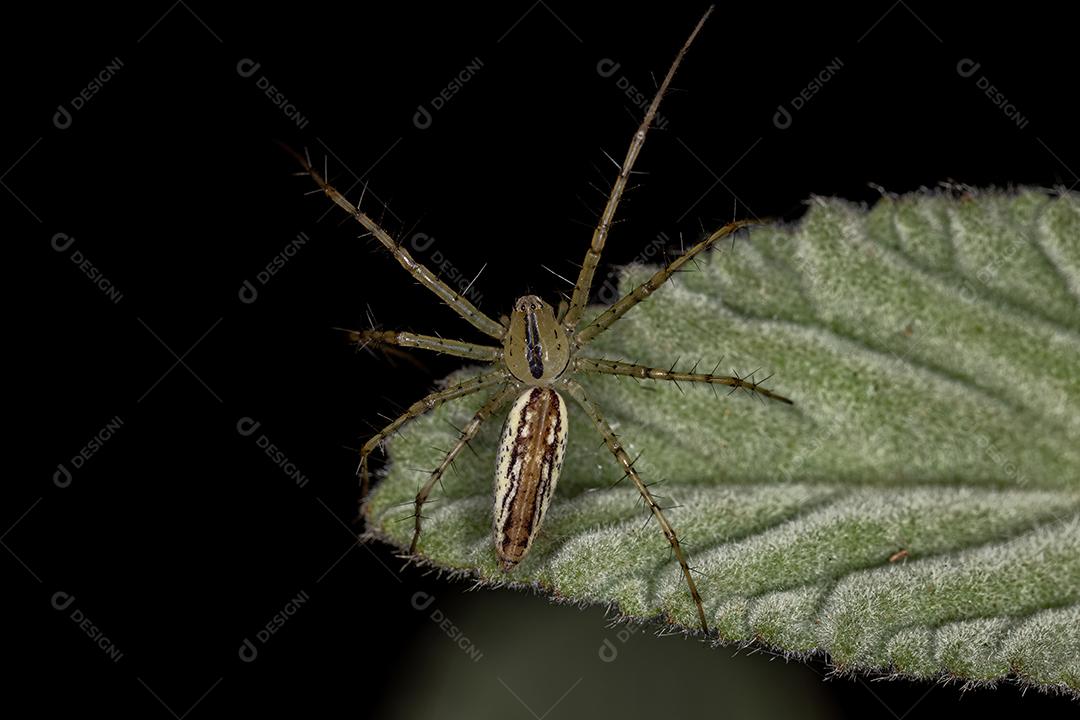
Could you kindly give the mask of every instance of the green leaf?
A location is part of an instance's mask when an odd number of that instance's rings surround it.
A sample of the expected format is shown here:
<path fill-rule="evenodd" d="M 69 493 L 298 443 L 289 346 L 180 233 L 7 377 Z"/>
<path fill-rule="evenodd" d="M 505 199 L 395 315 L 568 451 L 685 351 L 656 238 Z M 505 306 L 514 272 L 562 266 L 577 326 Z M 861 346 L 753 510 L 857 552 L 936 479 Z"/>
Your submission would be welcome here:
<path fill-rule="evenodd" d="M 1044 689 L 1080 694 L 1080 195 L 1026 190 L 949 196 L 935 193 L 883 199 L 869 211 L 841 201 L 815 198 L 798 226 L 756 228 L 748 238 L 720 249 L 636 308 L 591 346 L 588 353 L 660 366 L 714 366 L 774 375 L 768 386 L 796 401 L 793 407 L 695 386 L 591 376 L 581 378 L 617 430 L 647 482 L 662 480 L 669 518 L 688 546 L 711 626 L 723 642 L 756 642 L 795 656 L 822 654 L 839 670 L 985 683 L 1009 679 Z M 629 482 L 608 488 L 622 475 L 585 415 L 573 408 L 566 463 L 550 513 L 529 557 L 508 576 L 497 567 L 491 536 L 494 454 L 502 418 L 488 423 L 433 496 L 419 550 L 430 563 L 495 583 L 529 584 L 560 600 L 615 604 L 621 614 L 696 628 L 694 610 L 681 575 L 655 522 L 648 521 Z M 412 495 L 447 447 L 484 398 L 471 396 L 420 419 L 391 444 L 389 472 L 369 500 L 370 531 L 404 549 L 411 538 Z M 621 278 L 623 292 L 649 274 L 638 266 Z"/>

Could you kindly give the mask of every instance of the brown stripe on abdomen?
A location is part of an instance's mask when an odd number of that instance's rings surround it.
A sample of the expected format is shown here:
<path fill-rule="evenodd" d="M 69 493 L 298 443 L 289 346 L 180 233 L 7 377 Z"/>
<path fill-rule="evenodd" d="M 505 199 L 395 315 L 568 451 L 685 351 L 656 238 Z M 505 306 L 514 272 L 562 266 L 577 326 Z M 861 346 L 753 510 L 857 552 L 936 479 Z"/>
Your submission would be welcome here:
<path fill-rule="evenodd" d="M 565 402 L 557 392 L 550 388 L 537 387 L 524 391 L 511 409 L 504 427 L 497 457 L 494 530 L 496 552 L 505 570 L 510 570 L 525 557 L 540 526 L 558 480 L 565 452 L 567 421 Z"/>

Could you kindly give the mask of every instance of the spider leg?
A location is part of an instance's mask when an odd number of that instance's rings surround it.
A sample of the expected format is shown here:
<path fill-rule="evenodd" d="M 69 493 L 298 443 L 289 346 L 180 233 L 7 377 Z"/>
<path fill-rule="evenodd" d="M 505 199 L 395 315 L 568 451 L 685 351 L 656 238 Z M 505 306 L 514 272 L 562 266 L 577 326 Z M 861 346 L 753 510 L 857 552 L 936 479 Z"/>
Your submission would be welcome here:
<path fill-rule="evenodd" d="M 481 374 L 440 390 L 431 393 L 413 404 L 401 415 L 386 426 L 367 441 L 361 449 L 358 473 L 361 478 L 361 499 L 366 498 L 370 483 L 368 468 L 368 458 L 372 452 L 381 445 L 384 440 L 396 432 L 409 421 L 434 409 L 448 400 L 469 395 L 502 382 L 506 379 L 506 374 L 502 369 Z"/>
<path fill-rule="evenodd" d="M 589 373 L 630 376 L 641 379 L 664 380 L 678 382 L 697 382 L 727 386 L 736 389 L 742 388 L 765 397 L 789 404 L 794 404 L 792 400 L 759 386 L 762 381 L 748 381 L 746 377 L 717 375 L 709 373 L 678 372 L 631 363 L 583 357 L 577 357 L 575 361 L 575 370 Z"/>
<path fill-rule="evenodd" d="M 349 339 L 357 343 L 361 348 L 371 345 L 385 345 L 416 348 L 454 356 L 489 362 L 496 362 L 502 357 L 503 349 L 499 347 L 478 344 L 409 332 L 372 330 L 343 330 L 349 334 Z"/>
<path fill-rule="evenodd" d="M 666 519 L 661 508 L 652 495 L 647 485 L 638 474 L 630 457 L 625 451 L 613 430 L 603 417 L 599 407 L 588 398 L 582 385 L 573 379 L 568 378 L 562 381 L 567 390 L 583 408 L 592 420 L 610 450 L 614 455 L 628 477 L 634 482 L 646 505 L 657 520 L 674 553 L 678 560 L 695 606 L 702 630 L 708 634 L 708 627 L 700 595 L 675 530 Z"/>
<path fill-rule="evenodd" d="M 660 287 L 675 273 L 699 254 L 709 249 L 722 239 L 747 226 L 761 223 L 757 220 L 740 220 L 725 225 L 691 248 L 613 304 L 591 323 L 577 332 L 573 340 L 577 347 L 583 346 L 612 325 L 635 305 L 648 297 Z"/>
<path fill-rule="evenodd" d="M 493 414 L 499 411 L 508 401 L 516 396 L 521 391 L 516 383 L 511 383 L 495 394 L 483 405 L 461 431 L 458 440 L 441 462 L 432 472 L 428 480 L 415 496 L 414 533 L 409 550 L 409 554 L 415 554 L 420 536 L 422 519 L 421 510 L 434 486 L 438 482 L 457 456 L 476 434 L 484 421 Z"/>
<path fill-rule="evenodd" d="M 391 253 L 401 266 L 421 284 L 430 290 L 459 315 L 482 332 L 494 338 L 501 340 L 505 332 L 504 327 L 481 311 L 462 295 L 441 280 L 425 266 L 414 259 L 408 251 L 396 241 L 369 216 L 351 203 L 311 166 L 306 157 L 284 145 L 285 150 L 295 157 L 303 168 L 305 173 L 309 175 L 328 197 L 352 216 Z"/>
<path fill-rule="evenodd" d="M 711 5 L 697 24 L 680 50 L 647 110 L 642 123 L 635 133 L 615 181 L 606 205 L 595 229 L 575 286 L 569 307 L 564 317 L 559 318 L 569 331 L 575 328 L 587 304 L 592 281 L 616 211 L 634 164 L 644 144 L 647 133 L 653 122 L 661 101 L 669 86 L 681 61 L 712 11 Z"/>

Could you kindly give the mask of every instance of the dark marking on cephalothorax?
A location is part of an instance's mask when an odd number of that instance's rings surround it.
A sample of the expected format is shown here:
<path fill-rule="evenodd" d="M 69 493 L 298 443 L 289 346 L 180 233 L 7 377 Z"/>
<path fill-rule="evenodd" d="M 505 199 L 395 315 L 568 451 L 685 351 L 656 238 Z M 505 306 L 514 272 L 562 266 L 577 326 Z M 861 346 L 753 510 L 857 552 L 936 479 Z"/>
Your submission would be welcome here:
<path fill-rule="evenodd" d="M 543 351 L 536 314 L 533 310 L 528 310 L 526 317 L 526 335 L 525 340 L 527 356 L 530 372 L 534 378 L 538 379 L 542 377 L 544 372 L 543 359 Z"/>

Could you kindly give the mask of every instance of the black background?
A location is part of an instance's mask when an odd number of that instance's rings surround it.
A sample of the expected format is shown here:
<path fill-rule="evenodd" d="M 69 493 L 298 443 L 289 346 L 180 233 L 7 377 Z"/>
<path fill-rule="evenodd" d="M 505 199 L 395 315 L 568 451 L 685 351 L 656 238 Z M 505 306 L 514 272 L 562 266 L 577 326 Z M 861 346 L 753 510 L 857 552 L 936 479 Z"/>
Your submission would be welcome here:
<path fill-rule="evenodd" d="M 430 592 L 464 618 L 472 606 L 507 608 L 510 637 L 524 617 L 555 619 L 577 611 L 522 594 L 479 592 L 408 569 L 382 546 L 353 547 L 355 449 L 384 414 L 417 398 L 459 363 L 443 358 L 357 356 L 334 327 L 365 326 L 368 308 L 382 325 L 480 339 L 331 210 L 273 141 L 307 148 L 346 189 L 361 175 L 371 184 L 366 207 L 405 239 L 421 231 L 453 269 L 478 281 L 482 308 L 497 316 L 527 289 L 554 299 L 562 283 L 543 267 L 571 276 L 602 204 L 614 171 L 603 151 L 620 160 L 641 113 L 617 86 L 622 76 L 650 95 L 704 5 L 516 3 L 491 8 L 361 3 L 266 10 L 255 4 L 226 8 L 166 2 L 130 9 L 40 7 L 37 15 L 8 23 L 3 184 L 0 200 L 16 255 L 6 270 L 16 342 L 9 346 L 10 380 L 25 399 L 14 418 L 16 447 L 45 446 L 4 502 L 2 572 L 9 602 L 8 701 L 35 703 L 41 711 L 90 710 L 152 718 L 261 711 L 390 715 L 424 692 L 428 678 L 412 674 L 429 647 L 449 641 L 410 601 L 416 591 Z M 660 110 L 668 126 L 651 134 L 637 169 L 647 171 L 622 207 L 604 260 L 627 263 L 659 233 L 693 236 L 738 214 L 796 219 L 813 193 L 872 203 L 880 191 L 905 192 L 950 180 L 975 185 L 1076 185 L 1074 24 L 1043 8 L 1018 13 L 885 2 L 828 10 L 724 4 L 709 21 Z M 784 665 L 773 687 L 814 677 L 828 716 L 921 716 L 934 710 L 1075 712 L 1074 702 L 1008 687 L 997 691 L 817 678 L 825 666 Z M 309 599 L 249 664 L 239 661 L 238 648 L 302 591 Z M 115 416 L 123 426 L 61 489 L 52 475 Z M 235 425 L 251 417 L 309 481 L 300 488 Z M 123 65 L 61 130 L 53 117 L 117 57 Z M 413 117 L 477 57 L 482 65 L 422 130 Z M 781 130 L 773 116 L 837 58 L 840 68 Z M 80 608 L 124 654 L 114 663 L 68 617 Z M 672 711 L 694 707 L 709 687 L 652 687 Z M 301 231 L 311 240 L 264 286 L 256 276 Z M 123 295 L 114 303 L 70 261 L 77 250 Z M 1026 120 L 1021 127 L 977 87 L 982 76 L 999 89 Z M 259 87 L 260 77 L 275 86 L 303 118 L 301 129 Z M 591 691 L 586 683 L 548 716 L 576 717 Z M 257 301 L 243 304 L 238 294 L 245 279 L 257 284 Z M 50 605 L 58 591 L 76 597 L 65 612 Z M 604 58 L 620 64 L 611 78 L 596 71 Z M 970 78 L 956 71 L 964 58 L 980 64 Z M 76 240 L 64 251 L 53 249 L 58 232 Z M 603 612 L 593 610 L 597 638 L 603 636 Z M 505 694 L 495 683 L 474 693 Z"/>

